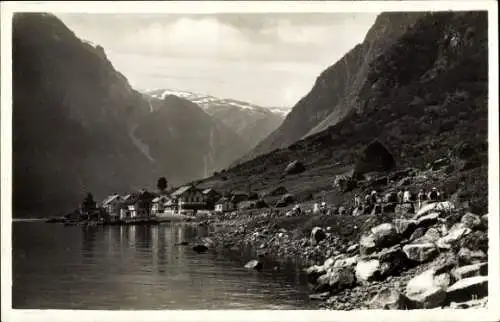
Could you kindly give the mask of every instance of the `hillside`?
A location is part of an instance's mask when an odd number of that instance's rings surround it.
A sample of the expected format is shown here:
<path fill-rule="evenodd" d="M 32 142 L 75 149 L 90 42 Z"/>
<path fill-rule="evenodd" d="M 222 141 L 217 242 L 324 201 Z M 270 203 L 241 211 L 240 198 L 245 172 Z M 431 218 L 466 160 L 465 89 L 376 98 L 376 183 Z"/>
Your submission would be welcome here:
<path fill-rule="evenodd" d="M 201 182 L 200 186 L 215 186 L 222 190 L 245 189 L 250 186 L 255 190 L 265 190 L 281 184 L 304 200 L 323 190 L 330 190 L 333 198 L 340 202 L 350 196 L 331 191 L 332 176 L 344 171 L 356 161 L 359 151 L 376 138 L 386 145 L 395 157 L 398 168 L 414 167 L 423 168 L 429 163 L 443 157 L 449 157 L 452 161 L 452 166 L 448 168 L 448 176 L 428 183 L 438 185 L 449 194 L 458 193 L 460 201 L 468 200 L 472 206 L 484 212 L 487 208 L 487 172 L 488 63 L 487 12 L 441 12 L 424 14 L 394 42 L 390 42 L 368 65 L 365 77 L 359 80 L 361 87 L 355 99 L 355 109 L 335 125 L 294 143 L 287 148 L 282 148 L 231 168 L 220 175 Z M 291 160 L 301 160 L 307 169 L 299 175 L 283 176 L 283 170 Z M 287 118 L 278 132 L 302 109 L 298 104 Z M 307 106 L 312 110 L 322 107 L 320 103 Z M 382 14 L 382 18 L 393 14 Z"/>
<path fill-rule="evenodd" d="M 280 148 L 285 148 L 298 140 L 307 136 L 324 130 L 329 126 L 335 125 L 348 115 L 356 107 L 355 100 L 363 81 L 366 77 L 369 64 L 409 28 L 423 13 L 383 13 L 378 17 L 362 43 L 357 45 L 341 59 L 320 74 L 310 92 L 297 103 L 279 128 L 257 145 L 254 150 L 239 161 L 246 161 L 252 158 Z"/>
<path fill-rule="evenodd" d="M 173 95 L 184 98 L 200 106 L 203 110 L 214 118 L 233 130 L 245 141 L 245 152 L 247 152 L 280 126 L 286 114 L 286 109 L 272 108 L 268 108 L 233 99 L 218 98 L 210 95 L 195 93 L 187 91 L 177 91 L 165 89 L 157 89 L 155 90 L 146 90 L 145 94 L 157 98 L 162 98 L 169 95 Z"/>
<path fill-rule="evenodd" d="M 175 184 L 201 177 L 225 166 L 245 152 L 237 150 L 244 144 L 233 131 L 219 124 L 198 106 L 188 101 L 169 98 L 165 100 L 149 99 L 131 88 L 126 78 L 115 69 L 107 58 L 102 47 L 81 40 L 56 17 L 50 14 L 24 13 L 14 15 L 13 24 L 13 157 L 14 217 L 51 215 L 74 209 L 89 190 L 99 199 L 114 192 L 122 193 L 145 187 L 153 188 L 159 175 L 167 176 L 170 183 Z M 151 105 L 157 106 L 159 110 L 154 112 Z"/>

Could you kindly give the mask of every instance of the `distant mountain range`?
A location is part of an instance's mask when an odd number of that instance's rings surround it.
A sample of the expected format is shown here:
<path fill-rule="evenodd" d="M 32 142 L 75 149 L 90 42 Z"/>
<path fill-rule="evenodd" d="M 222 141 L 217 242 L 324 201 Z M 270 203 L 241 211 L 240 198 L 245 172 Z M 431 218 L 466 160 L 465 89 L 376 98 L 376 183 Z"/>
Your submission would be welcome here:
<path fill-rule="evenodd" d="M 188 91 L 179 91 L 167 89 L 156 89 L 152 90 L 145 90 L 144 93 L 152 97 L 160 99 L 172 95 L 186 99 L 200 106 L 204 111 L 236 132 L 245 142 L 245 146 L 248 151 L 280 126 L 289 109 L 285 108 L 272 107 L 268 108 L 245 102 L 233 99 L 219 98 L 210 95 L 190 92 Z"/>

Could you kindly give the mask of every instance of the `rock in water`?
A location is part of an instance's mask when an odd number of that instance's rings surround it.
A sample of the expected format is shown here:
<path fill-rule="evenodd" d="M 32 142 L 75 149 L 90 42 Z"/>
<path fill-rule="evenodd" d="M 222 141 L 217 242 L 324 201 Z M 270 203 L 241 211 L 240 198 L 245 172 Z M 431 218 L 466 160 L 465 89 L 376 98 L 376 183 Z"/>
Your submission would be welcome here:
<path fill-rule="evenodd" d="M 208 251 L 208 247 L 206 245 L 200 244 L 198 245 L 193 246 L 193 250 L 196 252 L 201 253 L 207 252 Z"/>
<path fill-rule="evenodd" d="M 306 274 L 307 274 L 308 280 L 311 284 L 313 284 L 317 282 L 318 278 L 326 273 L 326 271 L 323 265 L 313 265 L 305 270 Z"/>
<path fill-rule="evenodd" d="M 257 260 L 250 260 L 249 262 L 244 265 L 244 267 L 248 269 L 261 270 L 263 268 L 263 264 Z"/>
<path fill-rule="evenodd" d="M 446 299 L 446 289 L 450 283 L 451 279 L 449 274 L 445 272 L 438 275 L 435 269 L 430 269 L 418 275 L 409 281 L 406 288 L 406 296 L 415 303 L 416 307 L 424 309 L 434 308 L 443 305 Z"/>
<path fill-rule="evenodd" d="M 318 293 L 309 295 L 309 298 L 312 300 L 325 300 L 329 298 L 330 294 L 330 292 L 324 292 L 322 293 Z"/>
<path fill-rule="evenodd" d="M 473 277 L 466 278 L 458 281 L 452 285 L 447 289 L 447 301 L 460 302 L 469 300 L 475 298 L 480 298 L 486 296 L 488 293 L 488 276 L 475 276 Z"/>
<path fill-rule="evenodd" d="M 382 309 L 397 310 L 412 309 L 412 303 L 405 295 L 394 289 L 384 288 L 378 292 L 375 296 L 369 303 L 369 307 L 373 309 Z"/>

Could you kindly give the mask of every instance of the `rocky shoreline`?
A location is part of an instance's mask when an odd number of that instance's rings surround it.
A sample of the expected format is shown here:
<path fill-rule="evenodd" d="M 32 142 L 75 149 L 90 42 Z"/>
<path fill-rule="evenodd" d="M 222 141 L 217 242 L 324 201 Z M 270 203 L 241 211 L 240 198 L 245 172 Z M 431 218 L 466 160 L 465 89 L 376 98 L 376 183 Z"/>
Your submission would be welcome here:
<path fill-rule="evenodd" d="M 487 306 L 488 276 L 488 215 L 481 216 L 456 208 L 449 200 L 427 204 L 415 213 L 399 213 L 358 216 L 341 215 L 321 216 L 305 215 L 290 217 L 267 213 L 258 214 L 220 215 L 205 221 L 199 225 L 214 225 L 215 229 L 205 241 L 206 248 L 228 249 L 236 251 L 250 247 L 255 250 L 255 261 L 248 268 L 263 269 L 260 259 L 267 258 L 296 261 L 302 264 L 309 278 L 312 299 L 323 301 L 321 305 L 324 309 L 346 310 L 375 308 L 382 309 L 479 308 Z"/>

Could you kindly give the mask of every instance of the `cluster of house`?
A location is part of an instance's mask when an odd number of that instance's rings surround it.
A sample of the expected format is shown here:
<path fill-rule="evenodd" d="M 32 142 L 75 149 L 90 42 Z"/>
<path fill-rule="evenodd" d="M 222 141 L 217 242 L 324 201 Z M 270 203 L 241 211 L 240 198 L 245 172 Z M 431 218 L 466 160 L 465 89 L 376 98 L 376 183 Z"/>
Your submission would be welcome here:
<path fill-rule="evenodd" d="M 237 209 L 239 203 L 247 201 L 250 197 L 248 193 L 242 192 L 235 192 L 231 193 L 230 197 L 223 197 L 221 193 L 212 188 L 202 190 L 192 185 L 181 187 L 170 193 L 151 193 L 147 191 L 143 191 L 122 196 L 115 194 L 109 196 L 102 201 L 101 207 L 109 217 L 110 221 L 122 221 L 132 219 L 159 217 L 163 215 L 180 214 L 190 214 L 194 215 L 197 211 L 204 210 L 220 212 L 225 212 Z"/>

